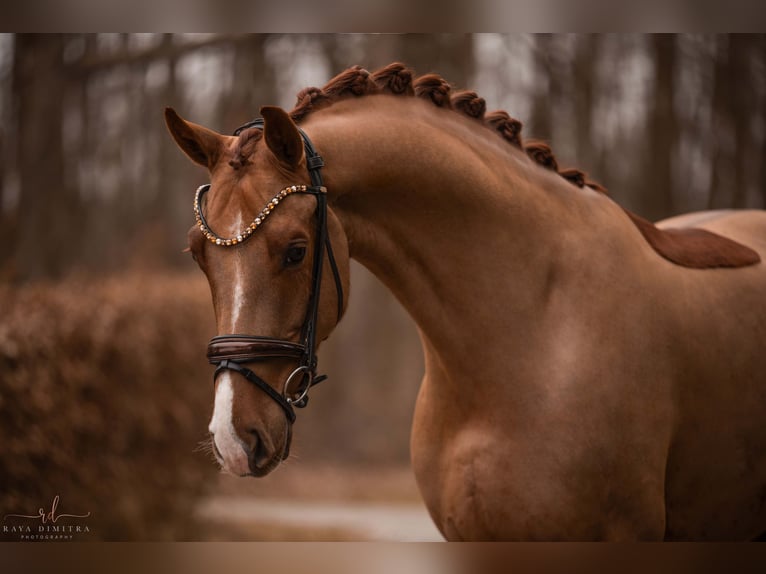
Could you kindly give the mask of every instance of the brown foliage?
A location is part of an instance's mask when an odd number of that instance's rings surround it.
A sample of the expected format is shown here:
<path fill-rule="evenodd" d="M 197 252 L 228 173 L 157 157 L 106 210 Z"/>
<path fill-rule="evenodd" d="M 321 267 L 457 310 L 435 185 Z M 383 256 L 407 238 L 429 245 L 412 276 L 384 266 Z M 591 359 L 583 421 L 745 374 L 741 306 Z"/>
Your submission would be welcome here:
<path fill-rule="evenodd" d="M 102 281 L 72 280 L 53 285 L 36 284 L 18 288 L 0 287 L 0 422 L 3 439 L 0 443 L 0 513 L 34 513 L 42 506 L 48 509 L 55 494 L 61 495 L 59 512 L 92 513 L 87 522 L 93 539 L 121 540 L 194 538 L 192 515 L 195 501 L 217 470 L 207 455 L 194 450 L 205 436 L 212 391 L 202 349 L 213 327 L 207 288 L 202 277 L 181 275 L 162 278 L 136 273 Z"/>

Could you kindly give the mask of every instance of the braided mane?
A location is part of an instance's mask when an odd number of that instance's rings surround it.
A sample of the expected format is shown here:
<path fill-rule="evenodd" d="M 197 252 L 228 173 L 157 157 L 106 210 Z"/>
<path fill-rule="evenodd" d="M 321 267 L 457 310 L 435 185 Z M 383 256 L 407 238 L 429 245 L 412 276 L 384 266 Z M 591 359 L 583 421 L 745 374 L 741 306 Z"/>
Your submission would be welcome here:
<path fill-rule="evenodd" d="M 473 91 L 463 90 L 453 92 L 449 83 L 437 74 L 428 74 L 416 78 L 412 70 L 401 63 L 393 63 L 372 73 L 359 66 L 354 66 L 342 72 L 329 81 L 323 88 L 309 87 L 300 91 L 297 96 L 297 102 L 290 115 L 294 121 L 299 122 L 312 112 L 325 108 L 342 99 L 382 93 L 421 98 L 431 101 L 435 106 L 454 110 L 481 122 L 514 146 L 525 151 L 530 158 L 540 165 L 557 173 L 571 183 L 581 188 L 587 186 L 606 194 L 606 189 L 597 183 L 588 180 L 584 172 L 575 168 L 559 169 L 557 161 L 551 149 L 546 143 L 535 141 L 523 143 L 521 137 L 522 123 L 502 110 L 486 112 L 486 101 Z M 236 168 L 245 164 L 254 144 L 263 132 L 257 129 L 249 129 L 242 132 L 234 159 L 229 163 Z"/>
<path fill-rule="evenodd" d="M 522 123 L 501 110 L 487 112 L 485 100 L 472 91 L 452 91 L 451 87 L 441 76 L 429 74 L 415 78 L 411 69 L 400 63 L 393 63 L 372 73 L 358 66 L 347 69 L 328 82 L 323 88 L 309 87 L 298 92 L 296 107 L 289 114 L 295 122 L 299 122 L 311 113 L 329 106 L 342 99 L 375 94 L 388 94 L 426 99 L 438 107 L 453 110 L 477 121 L 497 133 L 511 145 L 522 150 L 537 164 L 556 173 L 578 188 L 588 187 L 605 194 L 607 189 L 589 179 L 583 171 L 573 168 L 561 169 L 549 145 L 539 141 L 521 142 Z M 693 268 L 738 267 L 751 265 L 760 261 L 760 256 L 752 249 L 703 229 L 688 228 L 680 229 L 663 229 L 622 208 L 657 254 L 678 265 Z M 241 132 L 230 164 L 235 170 L 247 165 L 255 145 L 263 134 L 261 128 L 249 128 Z"/>

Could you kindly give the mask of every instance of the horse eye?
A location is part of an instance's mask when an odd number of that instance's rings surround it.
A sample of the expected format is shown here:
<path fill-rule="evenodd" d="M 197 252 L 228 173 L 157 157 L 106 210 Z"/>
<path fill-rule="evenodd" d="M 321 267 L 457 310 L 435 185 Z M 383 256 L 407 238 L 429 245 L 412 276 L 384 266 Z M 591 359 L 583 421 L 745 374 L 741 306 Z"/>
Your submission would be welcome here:
<path fill-rule="evenodd" d="M 302 262 L 305 257 L 306 251 L 306 247 L 302 245 L 291 245 L 287 250 L 285 254 L 284 261 L 285 266 L 293 266 L 298 264 Z"/>

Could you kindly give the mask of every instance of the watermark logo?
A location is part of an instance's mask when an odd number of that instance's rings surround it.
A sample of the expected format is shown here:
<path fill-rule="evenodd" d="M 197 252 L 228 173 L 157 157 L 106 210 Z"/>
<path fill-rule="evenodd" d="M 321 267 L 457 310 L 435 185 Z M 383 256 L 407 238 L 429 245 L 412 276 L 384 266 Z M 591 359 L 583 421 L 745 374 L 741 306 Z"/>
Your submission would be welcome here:
<path fill-rule="evenodd" d="M 53 499 L 49 511 L 40 506 L 36 514 L 6 514 L 3 519 L 2 530 L 4 536 L 18 540 L 50 540 L 59 541 L 74 540 L 75 536 L 89 534 L 90 530 L 85 519 L 90 518 L 90 512 L 78 514 L 59 512 L 60 495 L 56 494 Z"/>

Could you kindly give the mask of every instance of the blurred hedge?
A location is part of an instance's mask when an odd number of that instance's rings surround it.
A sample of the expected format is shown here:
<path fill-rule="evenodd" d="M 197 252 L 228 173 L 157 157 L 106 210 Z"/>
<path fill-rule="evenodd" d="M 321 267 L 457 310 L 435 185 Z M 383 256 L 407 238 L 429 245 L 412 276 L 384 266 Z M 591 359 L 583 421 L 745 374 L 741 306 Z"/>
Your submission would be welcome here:
<path fill-rule="evenodd" d="M 0 420 L 0 514 L 15 513 L 35 514 L 41 506 L 48 510 L 56 493 L 61 496 L 58 513 L 92 513 L 87 520 L 91 539 L 153 540 L 194 538 L 196 527 L 191 518 L 194 504 L 218 469 L 196 446 L 205 437 L 212 399 L 211 373 L 204 359 L 204 345 L 213 328 L 209 292 L 202 276 L 141 274 L 137 272 L 104 280 L 72 279 L 56 284 L 40 284 L 14 288 L 0 286 Z"/>

